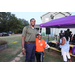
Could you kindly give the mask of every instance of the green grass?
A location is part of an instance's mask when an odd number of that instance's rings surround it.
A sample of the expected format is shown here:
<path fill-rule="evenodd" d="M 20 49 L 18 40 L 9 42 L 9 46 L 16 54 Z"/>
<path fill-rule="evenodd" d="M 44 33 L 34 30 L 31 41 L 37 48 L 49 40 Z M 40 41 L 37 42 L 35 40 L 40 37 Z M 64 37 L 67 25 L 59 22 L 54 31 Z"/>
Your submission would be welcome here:
<path fill-rule="evenodd" d="M 0 62 L 7 62 L 11 60 L 15 57 L 22 51 L 21 48 L 22 48 L 21 45 L 21 38 L 23 37 L 19 36 L 16 36 L 12 37 L 4 38 L 2 39 L 8 42 L 8 49 L 6 50 L 1 54 L 0 55 Z M 44 62 L 57 62 L 58 60 L 58 62 L 62 61 L 60 57 L 57 56 L 57 57 L 53 55 L 49 54 L 52 53 L 47 51 L 49 50 L 45 50 L 45 53 Z M 26 61 L 25 60 L 25 54 L 21 59 L 22 62 Z M 49 36 L 49 41 L 54 40 L 54 38 L 50 37 Z M 44 40 L 48 40 L 48 37 L 43 37 Z M 11 42 L 16 42 L 14 41 L 18 41 L 18 43 L 13 43 Z M 35 57 L 35 59 L 36 59 L 36 58 Z"/>
<path fill-rule="evenodd" d="M 2 51 L 4 52 L 0 51 L 1 52 L 2 52 L 0 55 L 0 62 L 8 62 L 9 61 L 16 56 L 22 51 L 21 48 L 21 36 L 16 36 L 14 37 L 2 38 L 4 40 L 8 42 L 8 48 L 5 50 Z M 17 43 L 12 43 L 16 41 L 17 41 L 19 42 Z"/>
<path fill-rule="evenodd" d="M 48 53 L 48 50 L 45 50 L 45 53 L 44 62 L 63 62 L 62 57 L 61 58 L 60 53 L 54 52 L 56 51 L 49 51 Z M 56 55 L 54 54 L 56 53 Z"/>
<path fill-rule="evenodd" d="M 56 38 L 52 37 L 49 37 L 49 41 L 54 40 Z M 48 37 L 43 37 L 41 38 L 48 41 Z"/>
<path fill-rule="evenodd" d="M 21 46 L 21 38 L 23 37 L 19 36 L 13 36 L 15 37 L 2 38 L 4 40 L 8 42 L 8 47 L 5 51 L 4 49 L 2 53 L 0 53 L 0 62 L 9 62 L 10 61 L 19 54 L 22 50 L 20 49 L 22 49 Z M 61 55 L 60 57 L 60 53 L 55 51 L 49 51 L 48 53 L 48 50 L 45 50 L 45 53 L 44 62 L 62 62 L 63 61 Z M 25 54 L 21 59 L 22 62 L 26 61 L 25 60 Z M 49 37 L 50 42 L 51 40 L 55 40 L 54 39 L 53 37 Z M 44 40 L 48 40 L 48 37 L 43 37 Z M 17 41 L 19 43 L 12 43 L 16 41 Z M 1 51 L 0 50 L 0 52 L 1 52 Z"/>
<path fill-rule="evenodd" d="M 63 60 L 60 53 L 55 51 L 50 50 L 49 53 L 47 49 L 46 48 L 45 53 L 45 57 L 43 59 L 44 62 L 63 62 Z M 53 37 L 49 37 L 49 41 L 50 41 L 55 39 Z M 23 61 L 24 63 L 25 59 L 25 55 L 24 57 L 22 57 L 21 61 Z M 48 37 L 43 37 L 44 40 L 48 40 Z M 36 63 L 36 59 L 35 57 L 35 61 Z"/>
<path fill-rule="evenodd" d="M 51 51 L 50 49 L 49 53 L 47 49 L 45 51 L 45 57 L 43 57 L 43 62 L 63 62 L 63 58 L 61 56 L 59 52 Z M 23 56 L 21 60 L 23 63 L 25 60 L 25 56 Z M 35 63 L 36 61 L 36 56 L 35 58 Z M 57 53 L 57 55 L 54 54 Z"/>

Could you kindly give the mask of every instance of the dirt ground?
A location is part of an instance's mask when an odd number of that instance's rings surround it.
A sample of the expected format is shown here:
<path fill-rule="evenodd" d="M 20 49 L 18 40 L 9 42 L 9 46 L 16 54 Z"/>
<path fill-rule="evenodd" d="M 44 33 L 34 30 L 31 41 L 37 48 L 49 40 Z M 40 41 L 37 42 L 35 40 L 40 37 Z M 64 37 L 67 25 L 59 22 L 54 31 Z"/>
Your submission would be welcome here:
<path fill-rule="evenodd" d="M 14 48 L 7 48 L 3 50 L 0 50 L 0 54 L 2 54 L 6 52 L 4 51 L 9 51 L 13 49 Z"/>
<path fill-rule="evenodd" d="M 62 55 L 61 57 L 61 52 L 53 51 L 55 50 L 51 50 L 48 52 L 46 53 L 54 56 L 57 56 L 63 59 Z M 71 56 L 72 63 L 73 62 L 75 62 L 75 57 Z"/>

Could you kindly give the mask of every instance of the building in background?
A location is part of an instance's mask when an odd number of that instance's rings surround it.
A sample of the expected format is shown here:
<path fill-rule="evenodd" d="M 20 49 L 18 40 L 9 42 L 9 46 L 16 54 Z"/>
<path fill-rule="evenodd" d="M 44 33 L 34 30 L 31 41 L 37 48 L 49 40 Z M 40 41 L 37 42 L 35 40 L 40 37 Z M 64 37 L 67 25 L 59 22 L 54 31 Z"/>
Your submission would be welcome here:
<path fill-rule="evenodd" d="M 42 23 L 43 23 L 56 19 L 69 16 L 72 14 L 69 12 L 49 12 L 41 16 Z M 59 28 L 61 29 L 55 28 L 50 28 L 51 34 L 49 36 L 59 35 L 59 34 L 61 30 L 65 31 L 67 29 L 65 28 Z M 43 27 L 41 30 L 42 34 L 46 36 L 46 28 Z M 74 34 L 75 30 L 75 29 L 70 29 L 73 33 L 74 35 L 75 33 Z"/>
<path fill-rule="evenodd" d="M 42 27 L 41 29 L 40 25 L 35 25 L 35 27 L 38 31 L 39 32 L 41 33 L 42 31 Z"/>

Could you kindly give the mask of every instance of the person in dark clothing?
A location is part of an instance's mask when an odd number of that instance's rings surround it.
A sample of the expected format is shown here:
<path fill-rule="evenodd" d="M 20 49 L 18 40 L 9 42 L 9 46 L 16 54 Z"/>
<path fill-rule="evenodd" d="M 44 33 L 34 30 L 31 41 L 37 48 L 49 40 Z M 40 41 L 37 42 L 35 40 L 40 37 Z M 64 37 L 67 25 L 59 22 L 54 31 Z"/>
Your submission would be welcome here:
<path fill-rule="evenodd" d="M 62 37 L 63 35 L 64 37 L 64 34 L 62 30 L 61 31 L 59 34 L 60 40 Z"/>
<path fill-rule="evenodd" d="M 60 43 L 60 38 L 61 40 L 64 35 L 63 31 L 61 30 L 59 34 L 59 41 Z M 58 44 L 56 45 L 57 49 L 61 50 L 60 45 Z"/>
<path fill-rule="evenodd" d="M 71 31 L 69 30 L 71 29 L 67 29 L 68 33 L 69 31 L 70 43 L 71 43 L 73 39 L 72 35 L 73 35 Z"/>
<path fill-rule="evenodd" d="M 70 41 L 71 43 L 73 39 L 72 35 L 73 35 L 71 31 L 70 31 L 69 35 L 70 33 Z"/>
<path fill-rule="evenodd" d="M 75 46 L 75 33 L 73 37 L 72 44 L 74 44 Z"/>

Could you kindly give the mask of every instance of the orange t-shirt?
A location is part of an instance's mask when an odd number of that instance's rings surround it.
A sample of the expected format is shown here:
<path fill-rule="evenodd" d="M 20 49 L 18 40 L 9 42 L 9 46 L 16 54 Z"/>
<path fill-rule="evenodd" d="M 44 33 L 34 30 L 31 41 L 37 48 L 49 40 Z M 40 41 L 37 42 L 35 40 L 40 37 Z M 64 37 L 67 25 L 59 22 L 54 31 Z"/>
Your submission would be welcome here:
<path fill-rule="evenodd" d="M 44 54 L 45 42 L 43 39 L 39 42 L 39 39 L 37 37 L 36 40 L 36 51 L 39 52 L 43 52 Z"/>

